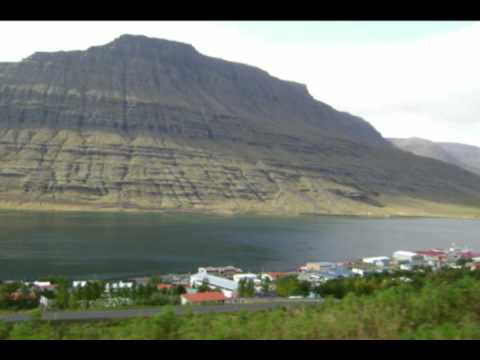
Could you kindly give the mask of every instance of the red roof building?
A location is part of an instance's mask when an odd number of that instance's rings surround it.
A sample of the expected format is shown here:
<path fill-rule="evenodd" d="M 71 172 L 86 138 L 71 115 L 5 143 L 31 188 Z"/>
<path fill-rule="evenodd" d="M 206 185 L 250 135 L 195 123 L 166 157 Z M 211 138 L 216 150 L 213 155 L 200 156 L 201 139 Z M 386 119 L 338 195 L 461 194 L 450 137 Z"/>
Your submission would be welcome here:
<path fill-rule="evenodd" d="M 197 304 L 213 302 L 224 302 L 226 298 L 224 294 L 220 292 L 216 292 L 210 291 L 212 292 L 187 293 L 181 295 L 181 302 L 183 305 L 187 304 L 191 304 L 193 303 Z"/>
<path fill-rule="evenodd" d="M 473 263 L 470 267 L 470 268 L 472 271 L 475 270 L 480 270 L 480 263 Z"/>
<path fill-rule="evenodd" d="M 447 258 L 447 254 L 445 252 L 438 250 L 437 250 L 431 249 L 433 250 L 429 250 L 415 251 L 416 254 L 424 256 L 426 258 L 428 258 L 436 260 L 444 260 Z"/>
<path fill-rule="evenodd" d="M 7 298 L 12 301 L 27 300 L 34 300 L 36 299 L 36 295 L 33 293 L 32 292 L 28 293 L 17 292 L 13 292 L 8 295 Z"/>
<path fill-rule="evenodd" d="M 469 259 L 473 258 L 480 257 L 480 253 L 476 252 L 468 251 L 465 251 L 457 253 L 457 257 L 458 256 L 462 258 Z"/>
<path fill-rule="evenodd" d="M 169 284 L 157 284 L 157 288 L 158 290 L 169 289 L 173 288 L 173 285 Z"/>

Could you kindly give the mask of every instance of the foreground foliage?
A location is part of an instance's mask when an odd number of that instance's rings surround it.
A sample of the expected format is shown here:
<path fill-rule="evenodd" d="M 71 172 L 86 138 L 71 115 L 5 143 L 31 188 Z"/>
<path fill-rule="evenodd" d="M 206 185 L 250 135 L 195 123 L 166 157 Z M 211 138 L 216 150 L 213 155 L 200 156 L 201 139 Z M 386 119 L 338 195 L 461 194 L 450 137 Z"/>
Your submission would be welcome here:
<path fill-rule="evenodd" d="M 6 339 L 480 339 L 480 272 L 461 270 L 444 270 L 437 273 L 420 272 L 412 276 L 413 281 L 393 281 L 379 276 L 369 279 L 345 280 L 348 285 L 342 288 L 340 300 L 334 300 L 334 296 L 327 296 L 324 304 L 293 309 L 280 309 L 251 313 L 244 312 L 228 314 L 186 314 L 178 317 L 169 305 L 153 318 L 106 322 L 74 323 L 45 323 L 37 321 L 12 325 L 0 324 L 0 337 Z M 337 284 L 333 290 L 341 287 Z M 324 288 L 325 293 L 331 290 Z"/>

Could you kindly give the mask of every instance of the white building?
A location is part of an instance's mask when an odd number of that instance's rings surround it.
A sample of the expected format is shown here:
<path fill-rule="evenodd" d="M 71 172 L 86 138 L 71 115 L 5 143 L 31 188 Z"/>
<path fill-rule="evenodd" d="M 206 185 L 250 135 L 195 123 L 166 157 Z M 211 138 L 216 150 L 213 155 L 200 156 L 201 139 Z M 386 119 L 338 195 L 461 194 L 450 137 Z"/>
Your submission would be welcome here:
<path fill-rule="evenodd" d="M 48 308 L 53 302 L 53 300 L 49 299 L 48 298 L 44 296 L 40 296 L 39 303 L 42 306 L 46 308 Z"/>
<path fill-rule="evenodd" d="M 81 287 L 85 287 L 87 285 L 87 281 L 73 281 L 73 285 L 72 283 L 73 288 Z"/>
<path fill-rule="evenodd" d="M 118 281 L 120 282 L 111 283 L 107 283 L 105 288 L 107 292 L 110 292 L 111 290 L 124 289 L 129 289 L 133 288 L 134 284 L 133 282 L 128 282 Z"/>
<path fill-rule="evenodd" d="M 321 261 L 323 262 L 309 262 L 305 264 L 306 265 L 301 268 L 303 271 L 324 271 L 331 270 L 337 267 L 336 263 Z"/>
<path fill-rule="evenodd" d="M 233 281 L 237 282 L 237 283 L 244 279 L 249 280 L 256 282 L 260 281 L 257 277 L 257 275 L 252 273 L 239 273 L 241 274 L 237 274 L 233 275 Z"/>
<path fill-rule="evenodd" d="M 351 271 L 352 273 L 357 275 L 364 276 L 368 274 L 372 273 L 372 270 L 367 269 L 363 268 L 359 268 L 355 267 L 351 269 Z"/>
<path fill-rule="evenodd" d="M 199 268 L 199 272 L 196 274 L 190 276 L 190 286 L 194 287 L 198 287 L 205 283 L 211 288 L 217 289 L 222 291 L 226 297 L 232 297 L 236 292 L 238 288 L 238 282 L 221 277 L 215 275 L 209 274 L 204 268 Z"/>
<path fill-rule="evenodd" d="M 241 273 L 243 272 L 243 270 L 230 265 L 229 266 L 211 267 L 200 267 L 198 268 L 198 272 L 205 271 L 213 275 L 219 276 L 221 277 L 232 278 L 234 274 Z"/>
<path fill-rule="evenodd" d="M 400 250 L 394 252 L 392 257 L 397 260 L 402 261 L 409 261 L 417 255 L 415 252 Z"/>
<path fill-rule="evenodd" d="M 34 281 L 31 285 L 37 289 L 41 291 L 47 291 L 45 290 L 52 291 L 56 288 L 56 287 L 57 286 L 48 281 Z"/>
<path fill-rule="evenodd" d="M 394 252 L 392 257 L 396 260 L 401 261 L 405 261 L 409 262 L 412 266 L 417 266 L 424 265 L 425 261 L 423 256 L 417 253 L 409 251 L 400 250 L 395 252 Z"/>
<path fill-rule="evenodd" d="M 390 258 L 385 256 L 379 256 L 377 257 L 367 257 L 362 259 L 363 262 L 369 264 L 371 264 L 377 266 L 384 267 L 382 266 L 387 266 L 390 260 Z"/>

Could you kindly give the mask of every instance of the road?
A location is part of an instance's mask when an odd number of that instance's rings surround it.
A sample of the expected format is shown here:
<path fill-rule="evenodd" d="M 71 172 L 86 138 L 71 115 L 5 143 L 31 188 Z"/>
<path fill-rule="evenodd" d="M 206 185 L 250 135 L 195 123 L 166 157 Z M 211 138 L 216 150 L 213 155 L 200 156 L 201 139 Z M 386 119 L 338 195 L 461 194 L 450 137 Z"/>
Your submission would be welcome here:
<path fill-rule="evenodd" d="M 146 308 L 118 310 L 90 311 L 58 311 L 54 312 L 46 311 L 42 314 L 41 320 L 50 321 L 83 321 L 121 319 L 125 319 L 139 317 L 150 317 L 159 313 L 164 307 L 156 307 L 154 308 Z M 198 314 L 205 313 L 219 313 L 244 311 L 257 311 L 270 309 L 283 306 L 288 307 L 306 305 L 319 304 L 321 300 L 311 300 L 304 299 L 300 300 L 278 300 L 267 302 L 266 301 L 254 303 L 241 303 L 216 305 L 192 306 L 175 306 L 173 307 L 176 314 L 181 315 L 191 309 L 192 313 Z M 27 321 L 31 319 L 30 315 L 24 314 L 9 314 L 7 315 L 0 315 L 0 320 L 6 322 L 20 322 Z"/>

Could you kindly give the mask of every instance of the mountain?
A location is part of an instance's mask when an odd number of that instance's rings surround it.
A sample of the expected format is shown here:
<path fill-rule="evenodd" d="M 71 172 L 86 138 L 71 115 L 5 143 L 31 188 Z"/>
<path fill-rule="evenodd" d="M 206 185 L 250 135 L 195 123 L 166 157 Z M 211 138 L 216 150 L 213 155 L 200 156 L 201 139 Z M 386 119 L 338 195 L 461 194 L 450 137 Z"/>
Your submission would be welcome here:
<path fill-rule="evenodd" d="M 400 138 L 395 138 L 389 139 L 393 144 L 403 150 L 416 154 L 416 155 L 435 159 L 449 163 L 459 165 L 459 160 L 453 156 L 447 151 L 443 149 L 440 145 L 432 141 L 419 138 L 414 137 L 402 139 Z"/>
<path fill-rule="evenodd" d="M 469 145 L 454 143 L 450 143 L 442 142 L 438 144 L 446 151 L 456 158 L 459 159 L 463 167 L 479 175 L 480 175 L 480 147 Z"/>
<path fill-rule="evenodd" d="M 0 63 L 0 208 L 81 210 L 106 209 L 124 209 L 147 210 L 179 209 L 234 213 L 249 212 L 284 214 L 456 215 L 476 216 L 480 211 L 480 177 L 445 163 L 417 156 L 398 150 L 367 122 L 356 116 L 339 111 L 313 98 L 304 85 L 278 79 L 257 68 L 202 55 L 190 45 L 142 36 L 124 35 L 105 45 L 92 47 L 84 51 L 36 53 L 18 63 Z"/>
<path fill-rule="evenodd" d="M 417 155 L 435 159 L 456 165 L 474 173 L 480 175 L 480 148 L 474 146 L 456 143 L 436 142 L 419 138 L 410 138 L 400 139 L 389 139 L 394 145 L 403 150 Z"/>

